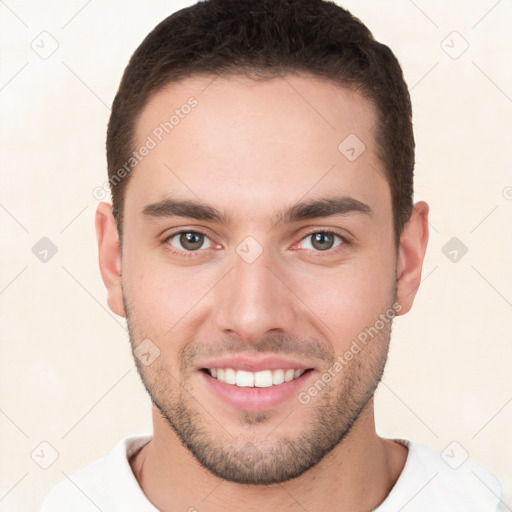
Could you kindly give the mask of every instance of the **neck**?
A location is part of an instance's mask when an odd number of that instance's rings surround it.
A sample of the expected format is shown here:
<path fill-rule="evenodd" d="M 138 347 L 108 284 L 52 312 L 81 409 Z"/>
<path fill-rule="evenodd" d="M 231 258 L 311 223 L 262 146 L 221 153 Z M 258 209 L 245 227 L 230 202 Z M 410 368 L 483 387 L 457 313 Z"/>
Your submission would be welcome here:
<path fill-rule="evenodd" d="M 375 508 L 385 499 L 401 473 L 407 457 L 407 449 L 400 444 L 379 437 L 375 432 L 373 400 L 370 400 L 344 440 L 340 443 L 315 466 L 298 477 L 280 484 L 257 486 L 243 485 L 222 480 L 204 469 L 184 446 L 154 406 L 153 411 L 154 434 L 152 440 L 139 451 L 130 461 L 134 474 L 146 496 L 161 511 L 184 510 L 207 512 L 222 512 L 242 509 L 247 512 L 266 510 L 278 510 L 290 512 L 309 510 L 331 510 L 357 512 L 366 512 Z"/>

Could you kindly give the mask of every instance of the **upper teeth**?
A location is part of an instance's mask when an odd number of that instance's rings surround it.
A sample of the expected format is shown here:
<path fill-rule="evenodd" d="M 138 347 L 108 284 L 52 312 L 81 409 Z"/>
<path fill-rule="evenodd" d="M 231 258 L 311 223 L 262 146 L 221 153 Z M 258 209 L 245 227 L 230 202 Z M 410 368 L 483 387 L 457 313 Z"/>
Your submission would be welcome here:
<path fill-rule="evenodd" d="M 216 378 L 222 382 L 242 387 L 269 387 L 273 385 L 278 385 L 292 380 L 299 377 L 304 371 L 299 369 L 287 369 L 265 370 L 256 372 L 252 372 L 241 370 L 235 370 L 231 368 L 210 368 L 208 370 L 211 376 Z"/>

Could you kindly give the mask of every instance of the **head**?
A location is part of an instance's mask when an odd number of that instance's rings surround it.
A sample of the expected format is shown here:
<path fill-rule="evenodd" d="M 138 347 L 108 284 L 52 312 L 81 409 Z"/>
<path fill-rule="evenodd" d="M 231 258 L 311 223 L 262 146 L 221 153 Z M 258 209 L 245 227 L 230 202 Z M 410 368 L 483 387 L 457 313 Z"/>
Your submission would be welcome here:
<path fill-rule="evenodd" d="M 269 484 L 299 476 L 319 462 L 348 436 L 358 421 L 362 429 L 386 361 L 393 316 L 409 311 L 418 286 L 427 239 L 427 205 L 412 203 L 414 152 L 410 99 L 399 64 L 389 48 L 375 41 L 367 28 L 342 7 L 318 0 L 209 0 L 179 11 L 159 24 L 135 51 L 126 69 L 114 102 L 107 137 L 107 155 L 113 207 L 100 203 L 97 216 L 100 264 L 112 311 L 126 317 L 137 367 L 161 420 L 211 473 L 238 483 Z M 243 404 L 232 393 L 233 384 L 223 382 L 250 368 L 263 371 L 255 383 L 266 386 L 272 377 L 277 384 L 258 395 L 258 388 L 237 387 L 245 392 Z M 301 369 L 293 380 L 280 384 L 280 369 Z M 218 380 L 211 368 L 233 368 Z"/>

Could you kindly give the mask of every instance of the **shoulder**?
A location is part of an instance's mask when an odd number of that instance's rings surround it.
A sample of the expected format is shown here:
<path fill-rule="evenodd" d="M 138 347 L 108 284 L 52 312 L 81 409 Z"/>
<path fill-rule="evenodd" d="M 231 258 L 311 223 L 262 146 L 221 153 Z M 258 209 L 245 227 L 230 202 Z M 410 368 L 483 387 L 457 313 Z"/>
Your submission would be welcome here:
<path fill-rule="evenodd" d="M 441 452 L 427 446 L 406 440 L 395 440 L 408 446 L 409 453 L 404 467 L 401 474 L 387 498 L 377 510 L 382 512 L 407 506 L 406 510 L 416 511 L 457 512 L 495 512 L 499 511 L 504 499 L 504 491 L 501 483 L 496 476 L 489 471 L 467 459 L 467 453 L 460 444 L 453 443 Z"/>
<path fill-rule="evenodd" d="M 138 450 L 151 439 L 151 435 L 147 434 L 127 438 L 120 441 L 108 455 L 69 475 L 52 488 L 44 501 L 40 512 L 80 512 L 118 510 L 119 504 L 118 500 L 126 498 L 132 494 L 136 495 L 136 499 L 144 499 L 142 492 L 131 470 L 128 460 L 131 454 Z M 121 488 L 121 495 L 117 491 Z"/>

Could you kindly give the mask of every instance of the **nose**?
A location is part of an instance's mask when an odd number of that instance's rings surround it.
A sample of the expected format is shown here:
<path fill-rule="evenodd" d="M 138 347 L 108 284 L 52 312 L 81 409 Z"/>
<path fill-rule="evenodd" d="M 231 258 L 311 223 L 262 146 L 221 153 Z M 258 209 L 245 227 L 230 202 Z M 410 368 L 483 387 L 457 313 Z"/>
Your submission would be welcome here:
<path fill-rule="evenodd" d="M 293 331 L 297 316 L 297 306 L 296 299 L 292 291 L 288 286 L 283 264 L 279 264 L 278 259 L 268 252 L 264 251 L 255 261 L 249 262 L 237 253 L 233 254 L 233 264 L 232 269 L 223 281 L 217 292 L 215 303 L 215 321 L 219 330 L 231 336 L 236 337 L 248 343 L 255 343 L 271 332 L 288 333 Z"/>

